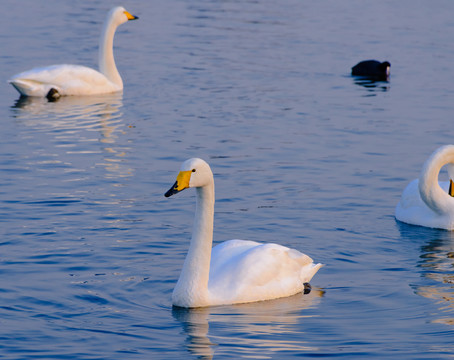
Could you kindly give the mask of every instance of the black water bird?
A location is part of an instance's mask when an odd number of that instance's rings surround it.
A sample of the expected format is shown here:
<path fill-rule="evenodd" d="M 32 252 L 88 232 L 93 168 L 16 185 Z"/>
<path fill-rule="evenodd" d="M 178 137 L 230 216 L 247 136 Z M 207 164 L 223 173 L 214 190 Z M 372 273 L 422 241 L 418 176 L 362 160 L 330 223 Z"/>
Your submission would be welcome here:
<path fill-rule="evenodd" d="M 377 80 L 388 80 L 390 74 L 390 70 L 391 64 L 387 61 L 381 62 L 374 60 L 365 60 L 367 61 L 362 61 L 355 65 L 352 69 L 352 76 L 358 76 L 365 77 Z"/>

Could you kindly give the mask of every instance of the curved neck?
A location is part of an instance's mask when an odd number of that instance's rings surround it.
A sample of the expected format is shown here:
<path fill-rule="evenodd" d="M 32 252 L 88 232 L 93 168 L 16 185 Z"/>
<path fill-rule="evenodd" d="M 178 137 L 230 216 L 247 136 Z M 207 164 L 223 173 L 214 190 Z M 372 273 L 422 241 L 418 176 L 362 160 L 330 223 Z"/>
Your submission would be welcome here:
<path fill-rule="evenodd" d="M 123 88 L 123 83 L 120 75 L 116 67 L 113 52 L 113 41 L 115 32 L 118 25 L 114 22 L 115 18 L 111 17 L 105 22 L 100 38 L 99 47 L 99 59 L 98 57 L 99 64 L 99 68 L 100 72 L 106 76 L 108 80 L 115 84 L 121 89 Z"/>
<path fill-rule="evenodd" d="M 214 196 L 214 182 L 212 181 L 207 185 L 196 188 L 196 210 L 192 237 L 187 255 L 176 287 L 174 292 L 183 292 L 192 294 L 194 304 L 201 305 L 207 299 L 208 293 L 208 285 L 211 255 L 213 234 L 214 206 L 215 199 Z"/>
<path fill-rule="evenodd" d="M 419 190 L 421 197 L 428 207 L 440 215 L 452 212 L 454 208 L 454 198 L 448 195 L 440 186 L 438 182 L 438 176 L 440 171 L 443 166 L 450 163 L 454 163 L 454 145 L 449 145 L 443 147 L 438 150 L 428 159 L 423 167 L 419 182 Z"/>

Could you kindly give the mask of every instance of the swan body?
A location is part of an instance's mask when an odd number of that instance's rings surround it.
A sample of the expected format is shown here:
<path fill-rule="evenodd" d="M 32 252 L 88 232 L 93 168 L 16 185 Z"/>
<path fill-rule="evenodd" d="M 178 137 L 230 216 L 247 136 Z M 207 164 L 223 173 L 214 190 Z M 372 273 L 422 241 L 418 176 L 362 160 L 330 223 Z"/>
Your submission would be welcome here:
<path fill-rule="evenodd" d="M 67 95 L 91 95 L 111 93 L 123 90 L 123 83 L 120 75 L 116 67 L 113 54 L 113 41 L 116 28 L 129 20 L 137 19 L 137 17 L 132 15 L 122 7 L 116 7 L 111 9 L 107 16 L 100 39 L 99 50 L 99 72 L 86 66 L 65 64 L 36 68 L 18 74 L 12 77 L 8 82 L 17 89 L 22 96 L 47 96 L 49 99 Z"/>
<path fill-rule="evenodd" d="M 366 60 L 360 62 L 353 67 L 352 68 L 352 76 L 359 76 L 373 78 L 379 80 L 387 80 L 389 77 L 391 64 L 387 61 L 381 63 L 376 60 Z"/>
<path fill-rule="evenodd" d="M 293 295 L 302 291 L 322 265 L 313 263 L 310 257 L 296 250 L 276 244 L 264 244 L 253 241 L 237 240 L 226 241 L 212 248 L 214 208 L 214 179 L 209 165 L 201 159 L 194 158 L 186 161 L 182 164 L 181 170 L 174 185 L 164 196 L 168 197 L 189 187 L 196 187 L 196 211 L 192 239 L 179 279 L 173 291 L 172 298 L 173 305 L 187 308 L 252 302 L 279 298 Z"/>
<path fill-rule="evenodd" d="M 403 192 L 400 200 L 395 209 L 395 216 L 397 220 L 410 224 L 439 229 L 454 230 L 454 202 L 452 180 L 448 182 L 438 182 L 438 176 L 441 168 L 446 165 L 450 179 L 454 179 L 454 145 L 447 145 L 439 148 L 431 155 L 424 165 L 419 178 L 410 182 Z"/>

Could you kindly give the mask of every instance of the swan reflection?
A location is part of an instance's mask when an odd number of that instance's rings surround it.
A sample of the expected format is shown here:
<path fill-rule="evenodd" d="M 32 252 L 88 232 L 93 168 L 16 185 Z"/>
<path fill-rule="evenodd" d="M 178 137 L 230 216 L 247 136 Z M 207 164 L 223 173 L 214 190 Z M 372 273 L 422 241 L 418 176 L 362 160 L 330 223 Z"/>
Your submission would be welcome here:
<path fill-rule="evenodd" d="M 15 119 L 22 120 L 28 125 L 46 125 L 53 128 L 65 129 L 74 126 L 82 128 L 89 127 L 89 121 L 103 119 L 118 119 L 121 115 L 120 110 L 123 106 L 121 92 L 112 94 L 93 96 L 68 96 L 62 97 L 55 101 L 49 102 L 46 98 L 36 97 L 20 97 L 11 108 Z"/>
<path fill-rule="evenodd" d="M 420 248 L 421 252 L 420 259 L 418 266 L 425 284 L 414 286 L 415 293 L 426 298 L 430 299 L 436 303 L 439 311 L 434 314 L 435 318 L 432 322 L 454 325 L 454 232 L 449 231 L 425 228 L 417 226 L 407 225 L 399 223 L 401 234 L 411 240 L 425 238 L 426 242 Z"/>
<path fill-rule="evenodd" d="M 187 348 L 190 353 L 197 356 L 201 359 L 212 359 L 215 354 L 234 355 L 238 357 L 256 356 L 259 351 L 264 356 L 273 354 L 282 351 L 311 351 L 316 350 L 301 339 L 301 329 L 299 324 L 312 315 L 305 315 L 303 310 L 316 306 L 325 292 L 319 289 L 314 289 L 308 294 L 299 294 L 289 297 L 273 300 L 245 304 L 186 309 L 188 308 L 173 307 L 172 314 L 182 325 L 187 337 Z M 291 336 L 298 333 L 297 337 Z"/>
<path fill-rule="evenodd" d="M 434 300 L 439 307 L 439 318 L 433 321 L 450 325 L 454 325 L 454 236 L 453 232 L 441 231 L 426 244 L 421 247 L 422 253 L 421 258 L 422 260 L 419 265 L 425 278 L 430 279 L 433 284 L 418 287 L 416 293 L 427 298 Z"/>
<path fill-rule="evenodd" d="M 123 115 L 121 110 L 123 106 L 121 93 L 92 96 L 66 96 L 52 102 L 40 97 L 20 97 L 11 108 L 12 116 L 24 129 L 27 133 L 22 135 L 26 138 L 38 138 L 42 132 L 52 136 L 51 140 L 47 142 L 54 145 L 54 158 L 69 155 L 104 154 L 102 162 L 95 165 L 102 165 L 106 170 L 106 177 L 124 177 L 131 176 L 131 169 L 124 169 L 124 158 L 129 148 L 116 144 L 119 135 L 124 133 Z M 102 144 L 101 148 L 95 144 Z M 40 141 L 44 146 L 42 138 Z"/>

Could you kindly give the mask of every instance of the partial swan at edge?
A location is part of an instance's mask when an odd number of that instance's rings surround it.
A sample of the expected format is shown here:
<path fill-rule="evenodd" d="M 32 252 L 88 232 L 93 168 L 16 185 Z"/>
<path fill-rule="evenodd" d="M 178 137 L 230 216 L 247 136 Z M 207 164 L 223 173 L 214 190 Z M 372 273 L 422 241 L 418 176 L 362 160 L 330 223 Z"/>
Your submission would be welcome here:
<path fill-rule="evenodd" d="M 132 15 L 122 7 L 115 7 L 109 11 L 102 30 L 99 46 L 99 72 L 86 66 L 65 64 L 59 65 L 53 65 L 46 67 L 35 68 L 18 74 L 12 77 L 8 82 L 16 88 L 22 96 L 35 96 L 46 97 L 50 100 L 66 95 L 90 95 L 111 93 L 123 90 L 123 82 L 115 64 L 113 53 L 113 41 L 116 28 L 129 20 L 134 20 L 139 18 Z"/>
<path fill-rule="evenodd" d="M 243 303 L 266 300 L 289 296 L 303 291 L 322 264 L 314 264 L 310 257 L 296 250 L 279 245 L 270 243 L 264 244 L 252 241 L 238 240 L 232 240 L 226 241 L 212 248 L 214 208 L 214 178 L 209 166 L 203 159 L 193 158 L 183 162 L 175 183 L 164 196 L 168 197 L 190 187 L 196 188 L 196 210 L 192 237 L 187 255 L 178 281 L 173 291 L 172 298 L 173 305 L 184 307 L 197 307 Z"/>
<path fill-rule="evenodd" d="M 454 177 L 454 145 L 447 145 L 439 148 L 433 153 L 425 163 L 419 178 L 410 182 L 403 192 L 401 199 L 397 205 L 395 211 L 395 216 L 397 220 L 410 224 L 433 228 L 437 228 L 449 230 L 454 230 L 454 189 L 452 180 Z M 447 182 L 439 182 L 438 177 L 440 170 L 446 164 L 450 180 Z"/>

